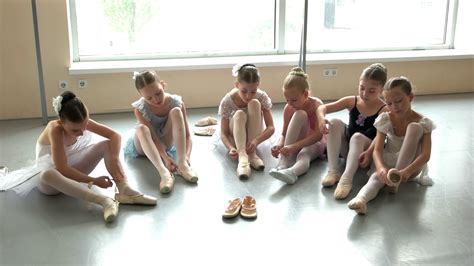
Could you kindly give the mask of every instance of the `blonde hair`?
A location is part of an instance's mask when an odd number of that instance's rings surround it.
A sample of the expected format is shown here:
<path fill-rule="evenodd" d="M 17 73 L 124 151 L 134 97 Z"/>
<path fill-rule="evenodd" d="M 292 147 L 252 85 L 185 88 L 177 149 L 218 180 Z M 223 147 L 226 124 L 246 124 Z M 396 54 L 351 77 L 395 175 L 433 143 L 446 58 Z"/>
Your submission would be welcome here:
<path fill-rule="evenodd" d="M 295 88 L 302 92 L 309 89 L 308 75 L 306 74 L 302 68 L 298 67 L 293 67 L 287 76 L 284 81 L 283 86 L 284 89 Z"/>

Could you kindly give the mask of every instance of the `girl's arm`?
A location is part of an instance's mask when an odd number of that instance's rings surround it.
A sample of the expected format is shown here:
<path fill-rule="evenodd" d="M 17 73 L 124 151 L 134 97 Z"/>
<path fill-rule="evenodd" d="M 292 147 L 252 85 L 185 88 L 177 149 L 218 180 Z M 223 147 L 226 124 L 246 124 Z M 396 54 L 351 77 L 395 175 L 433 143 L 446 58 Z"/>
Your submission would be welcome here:
<path fill-rule="evenodd" d="M 189 163 L 191 153 L 192 149 L 192 139 L 190 133 L 188 124 L 187 119 L 187 115 L 185 105 L 183 101 L 181 108 L 183 115 L 185 129 L 186 135 L 186 157 Z"/>
<path fill-rule="evenodd" d="M 89 121 L 87 128 L 88 130 L 97 134 L 105 138 L 109 139 L 110 147 L 109 145 L 110 151 L 110 158 L 108 159 L 110 164 L 110 174 L 116 182 L 121 182 L 125 179 L 125 175 L 120 164 L 119 158 L 121 145 L 121 137 L 119 133 L 110 128 L 91 119 Z"/>
<path fill-rule="evenodd" d="M 359 156 L 359 166 L 363 168 L 365 168 L 369 166 L 372 160 L 372 157 L 375 145 L 375 141 L 373 140 L 367 150 L 363 151 Z"/>
<path fill-rule="evenodd" d="M 86 129 L 97 134 L 105 138 L 109 139 L 110 143 L 111 152 L 110 153 L 113 159 L 117 159 L 118 160 L 120 152 L 121 144 L 121 135 L 112 129 L 89 118 L 89 122 Z"/>
<path fill-rule="evenodd" d="M 229 127 L 230 120 L 227 118 L 222 117 L 221 120 L 221 140 L 228 150 L 235 149 L 230 139 L 231 138 L 230 129 L 230 125 Z"/>
<path fill-rule="evenodd" d="M 107 177 L 93 178 L 72 167 L 68 164 L 67 159 L 66 153 L 64 147 L 64 132 L 62 127 L 55 123 L 50 125 L 48 134 L 49 141 L 51 145 L 51 155 L 56 168 L 62 175 L 78 182 L 85 183 L 90 183 L 90 182 L 103 188 L 106 188 L 112 186 L 112 183 Z"/>
<path fill-rule="evenodd" d="M 335 102 L 330 103 L 321 105 L 316 109 L 318 122 L 318 127 L 322 134 L 326 134 L 330 133 L 326 125 L 330 123 L 325 117 L 327 113 L 331 113 L 339 111 L 345 109 L 350 109 L 353 107 L 354 103 L 354 96 L 347 96 L 340 99 Z"/>
<path fill-rule="evenodd" d="M 402 181 L 405 182 L 415 173 L 418 171 L 429 161 L 431 152 L 431 133 L 425 133 L 422 138 L 421 141 L 421 153 L 417 156 L 413 162 L 403 169 L 400 169 L 400 173 L 402 177 Z"/>
<path fill-rule="evenodd" d="M 383 159 L 383 153 L 384 143 L 387 135 L 379 131 L 377 131 L 377 135 L 373 141 L 374 144 L 373 159 L 376 169 L 379 180 L 384 183 L 387 184 L 387 171 L 388 171 L 384 164 Z"/>
<path fill-rule="evenodd" d="M 359 157 L 359 165 L 360 167 L 365 168 L 369 166 L 372 160 L 372 157 L 375 145 L 375 141 L 373 140 L 367 150 L 362 152 Z M 386 105 L 378 112 L 379 116 L 381 113 L 389 111 Z"/>
<path fill-rule="evenodd" d="M 283 111 L 283 120 L 284 118 L 282 132 L 279 138 L 277 145 L 276 145 L 271 148 L 271 152 L 273 157 L 277 158 L 280 153 L 281 148 L 285 145 L 284 144 L 286 137 L 289 122 L 293 113 L 289 110 L 288 104 L 286 104 Z"/>

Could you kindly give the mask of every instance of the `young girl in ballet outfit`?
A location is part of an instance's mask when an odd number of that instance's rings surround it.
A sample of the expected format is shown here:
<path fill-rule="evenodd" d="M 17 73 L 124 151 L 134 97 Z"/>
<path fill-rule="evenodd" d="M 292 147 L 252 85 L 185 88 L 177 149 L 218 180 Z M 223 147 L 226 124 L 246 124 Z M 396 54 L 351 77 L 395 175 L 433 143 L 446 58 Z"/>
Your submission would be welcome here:
<path fill-rule="evenodd" d="M 88 110 L 81 100 L 72 92 L 68 91 L 53 99 L 53 108 L 60 118 L 49 122 L 37 140 L 36 151 L 37 164 L 36 169 L 40 169 L 37 182 L 37 186 L 40 192 L 47 195 L 54 195 L 61 193 L 103 206 L 104 221 L 109 222 L 114 220 L 118 213 L 119 202 L 125 204 L 133 204 L 156 205 L 156 198 L 145 195 L 131 188 L 128 183 L 120 162 L 119 157 L 121 138 L 119 134 L 108 127 L 89 118 Z M 117 186 L 119 193 L 115 194 L 115 200 L 98 193 L 81 183 L 106 188 L 113 186 L 113 180 Z M 89 175 L 103 158 L 106 168 L 111 177 L 107 176 L 91 177 Z M 96 142 L 92 139 L 94 134 L 101 136 L 106 139 Z M 13 171 L 12 175 L 18 177 Z"/>
<path fill-rule="evenodd" d="M 276 158 L 280 157 L 277 167 L 269 172 L 271 176 L 288 184 L 294 184 L 299 176 L 307 172 L 313 159 L 324 156 L 324 152 L 326 147 L 326 137 L 322 135 L 318 126 L 316 113 L 316 109 L 323 104 L 321 100 L 315 97 L 311 97 L 309 88 L 308 77 L 306 73 L 299 67 L 292 69 L 285 79 L 283 86 L 283 93 L 287 103 L 284 108 L 283 113 L 283 127 L 282 134 L 277 144 L 271 150 L 272 155 Z"/>
<path fill-rule="evenodd" d="M 190 166 L 190 158 L 192 147 L 192 141 L 189 130 L 187 121 L 185 105 L 181 98 L 181 96 L 165 92 L 166 84 L 163 80 L 160 80 L 154 71 L 144 71 L 140 72 L 134 72 L 133 78 L 135 82 L 135 86 L 141 97 L 141 98 L 133 103 L 134 113 L 137 120 L 137 124 L 134 136 L 127 141 L 124 153 L 134 158 L 145 155 L 153 164 L 161 177 L 160 186 L 160 193 L 169 193 L 173 189 L 175 181 L 173 173 L 175 172 L 187 181 L 191 183 L 195 183 L 199 180 L 197 175 Z"/>
<path fill-rule="evenodd" d="M 352 179 L 359 166 L 364 167 L 369 166 L 373 149 L 372 140 L 375 138 L 376 130 L 373 125 L 375 120 L 380 113 L 386 111 L 385 103 L 380 99 L 387 76 L 386 67 L 379 63 L 375 63 L 364 69 L 359 80 L 359 92 L 357 96 L 346 96 L 337 101 L 319 106 L 317 111 L 319 126 L 323 134 L 327 134 L 327 144 L 328 170 L 327 176 L 323 178 L 322 183 L 323 187 L 329 187 L 339 182 L 334 192 L 335 199 L 342 199 L 346 198 L 352 188 Z M 329 121 L 325 118 L 325 114 L 339 111 L 345 109 L 349 111 L 349 124 L 347 125 L 339 119 L 333 119 Z M 341 175 L 338 168 L 338 160 L 340 155 L 346 158 L 346 164 L 344 172 Z"/>
<path fill-rule="evenodd" d="M 237 174 L 240 179 L 248 179 L 251 173 L 251 167 L 257 170 L 263 170 L 265 166 L 263 161 L 257 155 L 257 146 L 272 136 L 274 132 L 274 127 L 271 109 L 272 105 L 271 100 L 267 93 L 259 89 L 260 81 L 260 75 L 256 66 L 252 64 L 238 64 L 233 67 L 232 73 L 236 78 L 233 89 L 224 96 L 220 103 L 218 113 L 221 118 L 221 140 L 229 152 L 229 156 L 233 159 L 238 159 Z M 262 120 L 266 127 L 263 128 Z"/>
<path fill-rule="evenodd" d="M 365 214 L 367 211 L 367 202 L 375 198 L 380 189 L 386 185 L 390 187 L 390 192 L 396 193 L 400 184 L 414 179 L 423 185 L 431 185 L 432 181 L 427 174 L 427 163 L 429 160 L 431 152 L 431 133 L 435 128 L 434 123 L 428 118 L 416 112 L 410 107 L 414 97 L 411 83 L 406 77 L 396 77 L 389 80 L 384 88 L 383 95 L 389 111 L 380 115 L 376 120 L 374 124 L 377 130 L 377 134 L 374 141 L 375 145 L 373 154 L 373 158 L 375 169 L 371 169 L 372 173 L 368 182 L 360 191 L 357 196 L 348 203 L 348 207 L 354 210 L 359 214 Z"/>

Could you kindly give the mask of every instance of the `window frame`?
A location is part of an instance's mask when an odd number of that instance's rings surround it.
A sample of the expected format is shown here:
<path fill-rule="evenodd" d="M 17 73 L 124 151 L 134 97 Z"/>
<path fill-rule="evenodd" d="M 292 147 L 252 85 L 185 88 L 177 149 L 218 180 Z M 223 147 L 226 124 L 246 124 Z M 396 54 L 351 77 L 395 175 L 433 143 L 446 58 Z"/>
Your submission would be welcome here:
<path fill-rule="evenodd" d="M 160 54 L 156 53 L 143 55 L 125 55 L 103 56 L 93 55 L 95 56 L 84 56 L 79 55 L 79 48 L 77 24 L 76 3 L 77 0 L 68 0 L 68 16 L 70 32 L 71 54 L 71 63 L 106 61 L 122 61 L 145 60 L 193 59 L 204 58 L 234 57 L 247 56 L 288 55 L 297 54 L 301 51 L 293 49 L 285 49 L 286 0 L 274 0 L 274 45 L 273 49 L 264 51 L 220 52 L 207 52 L 187 53 L 183 55 L 179 53 L 172 53 Z M 456 26 L 456 21 L 458 10 L 458 0 L 447 0 L 446 19 L 443 39 L 445 43 L 436 45 L 429 45 L 406 47 L 385 47 L 366 49 L 368 48 L 352 49 L 324 49 L 320 50 L 310 49 L 306 50 L 308 55 L 313 54 L 347 53 L 356 52 L 382 52 L 427 50 L 446 49 L 454 49 Z"/>

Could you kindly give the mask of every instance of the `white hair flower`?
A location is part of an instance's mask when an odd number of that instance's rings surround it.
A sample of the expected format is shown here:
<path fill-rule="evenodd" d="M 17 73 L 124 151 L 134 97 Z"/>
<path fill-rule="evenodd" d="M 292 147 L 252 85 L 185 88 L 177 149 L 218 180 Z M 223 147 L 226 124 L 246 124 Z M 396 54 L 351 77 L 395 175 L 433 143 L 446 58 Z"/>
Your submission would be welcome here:
<path fill-rule="evenodd" d="M 132 79 L 135 80 L 136 80 L 137 76 L 139 76 L 140 73 L 136 71 L 134 71 L 133 74 Z"/>
<path fill-rule="evenodd" d="M 238 75 L 239 70 L 241 69 L 244 64 L 240 63 L 235 65 L 234 65 L 232 69 L 232 75 L 235 77 L 239 76 Z"/>
<path fill-rule="evenodd" d="M 55 97 L 52 102 L 54 110 L 58 115 L 62 107 L 61 103 L 63 98 L 60 94 L 59 96 Z"/>

